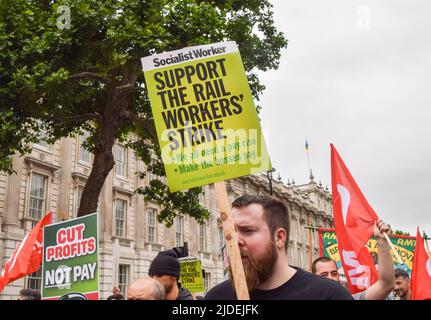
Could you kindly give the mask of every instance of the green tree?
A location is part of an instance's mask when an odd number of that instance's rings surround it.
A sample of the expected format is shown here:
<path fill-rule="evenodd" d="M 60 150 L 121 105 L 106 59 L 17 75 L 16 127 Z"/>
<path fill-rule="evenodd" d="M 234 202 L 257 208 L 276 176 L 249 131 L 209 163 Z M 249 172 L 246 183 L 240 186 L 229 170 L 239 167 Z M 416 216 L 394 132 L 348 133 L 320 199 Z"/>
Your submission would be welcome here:
<path fill-rule="evenodd" d="M 83 191 L 78 215 L 82 216 L 96 211 L 100 191 L 107 176 L 115 164 L 112 149 L 115 141 L 120 141 L 135 151 L 148 167 L 147 172 L 139 172 L 141 177 L 149 172 L 161 176 L 165 176 L 140 62 L 140 57 L 189 46 L 229 40 L 236 41 L 240 50 L 253 94 L 256 100 L 265 87 L 259 82 L 256 74 L 257 70 L 277 69 L 281 50 L 287 45 L 287 41 L 274 25 L 272 7 L 268 0 L 214 0 L 210 1 L 188 0 L 162 0 L 156 1 L 132 0 L 1 0 L 0 8 L 0 170 L 13 172 L 11 156 L 16 153 L 23 155 L 29 152 L 31 143 L 37 140 L 36 131 L 43 129 L 47 131 L 48 142 L 53 142 L 63 137 L 73 136 L 85 130 L 91 132 L 85 146 L 94 153 L 93 167 Z M 164 206 L 158 218 L 170 225 L 177 211 L 186 213 L 201 222 L 210 214 L 197 204 L 200 187 L 172 194 L 160 180 L 153 180 L 148 187 L 136 191 Z M 69 8 L 71 20 L 68 25 L 67 17 Z"/>
<path fill-rule="evenodd" d="M 404 232 L 400 230 L 395 230 L 394 234 L 397 235 L 411 236 L 410 235 L 410 233 L 408 232 Z"/>

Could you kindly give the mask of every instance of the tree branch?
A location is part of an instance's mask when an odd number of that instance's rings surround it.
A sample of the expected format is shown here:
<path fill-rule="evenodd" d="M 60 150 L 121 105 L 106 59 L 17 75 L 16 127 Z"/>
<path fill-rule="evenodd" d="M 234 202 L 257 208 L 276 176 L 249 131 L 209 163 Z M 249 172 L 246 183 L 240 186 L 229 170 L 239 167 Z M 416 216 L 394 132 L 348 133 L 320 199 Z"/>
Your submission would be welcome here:
<path fill-rule="evenodd" d="M 140 126 L 151 139 L 155 142 L 157 142 L 157 133 L 153 122 L 148 120 L 148 119 L 138 117 L 137 115 L 132 112 L 128 111 L 125 111 L 124 116 L 125 118 L 135 124 Z"/>
<path fill-rule="evenodd" d="M 93 119 L 101 120 L 102 116 L 102 115 L 97 112 L 93 112 L 95 113 L 87 113 L 69 117 L 67 117 L 67 120 L 73 122 L 77 122 L 84 121 L 88 120 Z M 64 121 L 64 118 L 52 116 L 46 116 L 46 118 L 52 121 Z"/>
<path fill-rule="evenodd" d="M 100 74 L 92 72 L 86 71 L 80 73 L 68 76 L 70 77 L 68 78 L 72 80 L 91 79 L 97 80 L 99 81 L 107 84 L 110 83 L 110 80 L 104 76 Z"/>
<path fill-rule="evenodd" d="M 119 90 L 122 90 L 132 88 L 134 88 L 134 85 L 136 84 L 132 83 L 128 83 L 128 84 L 120 86 L 117 86 L 118 91 Z"/>
<path fill-rule="evenodd" d="M 99 120 L 103 117 L 97 112 L 93 112 L 95 113 L 89 113 L 73 116 L 68 119 L 71 121 L 83 121 L 92 119 L 96 119 Z"/>

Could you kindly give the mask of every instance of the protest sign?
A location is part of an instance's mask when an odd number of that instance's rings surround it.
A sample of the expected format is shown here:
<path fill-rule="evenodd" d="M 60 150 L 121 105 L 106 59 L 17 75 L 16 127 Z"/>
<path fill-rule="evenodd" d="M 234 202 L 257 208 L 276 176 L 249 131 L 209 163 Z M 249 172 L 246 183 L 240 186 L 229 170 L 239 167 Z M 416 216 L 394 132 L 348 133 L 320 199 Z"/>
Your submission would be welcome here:
<path fill-rule="evenodd" d="M 179 50 L 158 54 L 142 58 L 142 64 L 165 169 L 169 188 L 172 192 L 269 170 L 271 166 L 255 106 L 243 65 L 242 60 L 235 42 L 225 42 L 186 48 Z"/>
<path fill-rule="evenodd" d="M 43 260 L 42 271 L 42 298 L 49 300 L 81 299 L 98 300 L 99 295 L 98 272 L 98 214 L 94 213 L 86 216 L 50 225 L 44 228 Z"/>
<path fill-rule="evenodd" d="M 181 268 L 180 279 L 181 286 L 188 289 L 192 293 L 205 292 L 204 282 L 203 275 L 201 267 L 201 261 L 197 258 L 180 258 L 179 260 Z"/>
<path fill-rule="evenodd" d="M 411 274 L 414 253 L 414 249 L 416 241 L 414 237 L 398 235 L 389 235 L 389 238 L 401 258 L 403 264 L 399 263 L 395 254 L 391 251 L 392 260 L 394 264 L 394 268 L 399 268 L 404 270 Z M 344 271 L 342 267 L 341 259 L 339 253 L 336 235 L 334 229 L 319 229 L 319 255 L 328 257 L 335 261 L 339 272 L 344 280 Z M 377 242 L 373 236 L 368 242 L 366 246 L 374 261 L 376 266 L 378 262 L 377 249 Z"/>

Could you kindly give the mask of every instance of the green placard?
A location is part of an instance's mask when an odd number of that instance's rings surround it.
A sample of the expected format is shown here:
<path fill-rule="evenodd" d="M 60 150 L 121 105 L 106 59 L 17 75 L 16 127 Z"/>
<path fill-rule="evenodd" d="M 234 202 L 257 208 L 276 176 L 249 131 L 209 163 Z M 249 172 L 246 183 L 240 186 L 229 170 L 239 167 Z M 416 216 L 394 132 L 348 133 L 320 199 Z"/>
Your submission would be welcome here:
<path fill-rule="evenodd" d="M 393 235 L 389 235 L 389 238 L 397 251 L 404 264 L 399 264 L 396 256 L 391 249 L 391 254 L 394 265 L 394 268 L 399 268 L 404 270 L 411 274 L 415 245 L 416 241 L 415 237 Z M 319 242 L 321 255 L 329 257 L 336 262 L 340 274 L 344 277 L 344 273 L 339 253 L 337 240 L 335 232 L 331 230 L 319 230 Z M 366 246 L 374 261 L 376 266 L 378 262 L 377 247 L 377 242 L 373 236 L 368 242 Z"/>
<path fill-rule="evenodd" d="M 43 258 L 42 273 L 42 298 L 49 300 L 82 300 L 86 299 L 91 300 L 98 300 L 99 296 L 99 285 L 98 280 L 99 276 L 98 267 L 98 214 L 94 213 L 86 216 L 50 225 L 44 228 Z"/>
<path fill-rule="evenodd" d="M 269 170 L 272 168 L 240 54 L 235 42 L 225 42 L 187 48 L 141 58 L 153 114 L 170 191 L 176 191 Z"/>
<path fill-rule="evenodd" d="M 201 266 L 201 261 L 197 258 L 181 258 L 179 260 L 181 268 L 180 279 L 181 286 L 188 289 L 192 293 L 205 292 L 204 281 Z"/>

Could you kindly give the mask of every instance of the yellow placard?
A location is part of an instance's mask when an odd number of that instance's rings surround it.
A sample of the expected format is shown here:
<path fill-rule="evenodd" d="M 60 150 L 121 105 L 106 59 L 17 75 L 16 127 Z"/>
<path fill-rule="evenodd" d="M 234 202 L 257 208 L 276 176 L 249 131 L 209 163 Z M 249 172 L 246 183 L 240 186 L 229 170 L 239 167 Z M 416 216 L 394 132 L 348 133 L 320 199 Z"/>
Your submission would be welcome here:
<path fill-rule="evenodd" d="M 230 41 L 206 45 L 186 48 L 142 58 L 142 64 L 166 173 L 169 188 L 172 192 L 268 170 L 272 168 L 241 57 L 235 42 Z"/>

